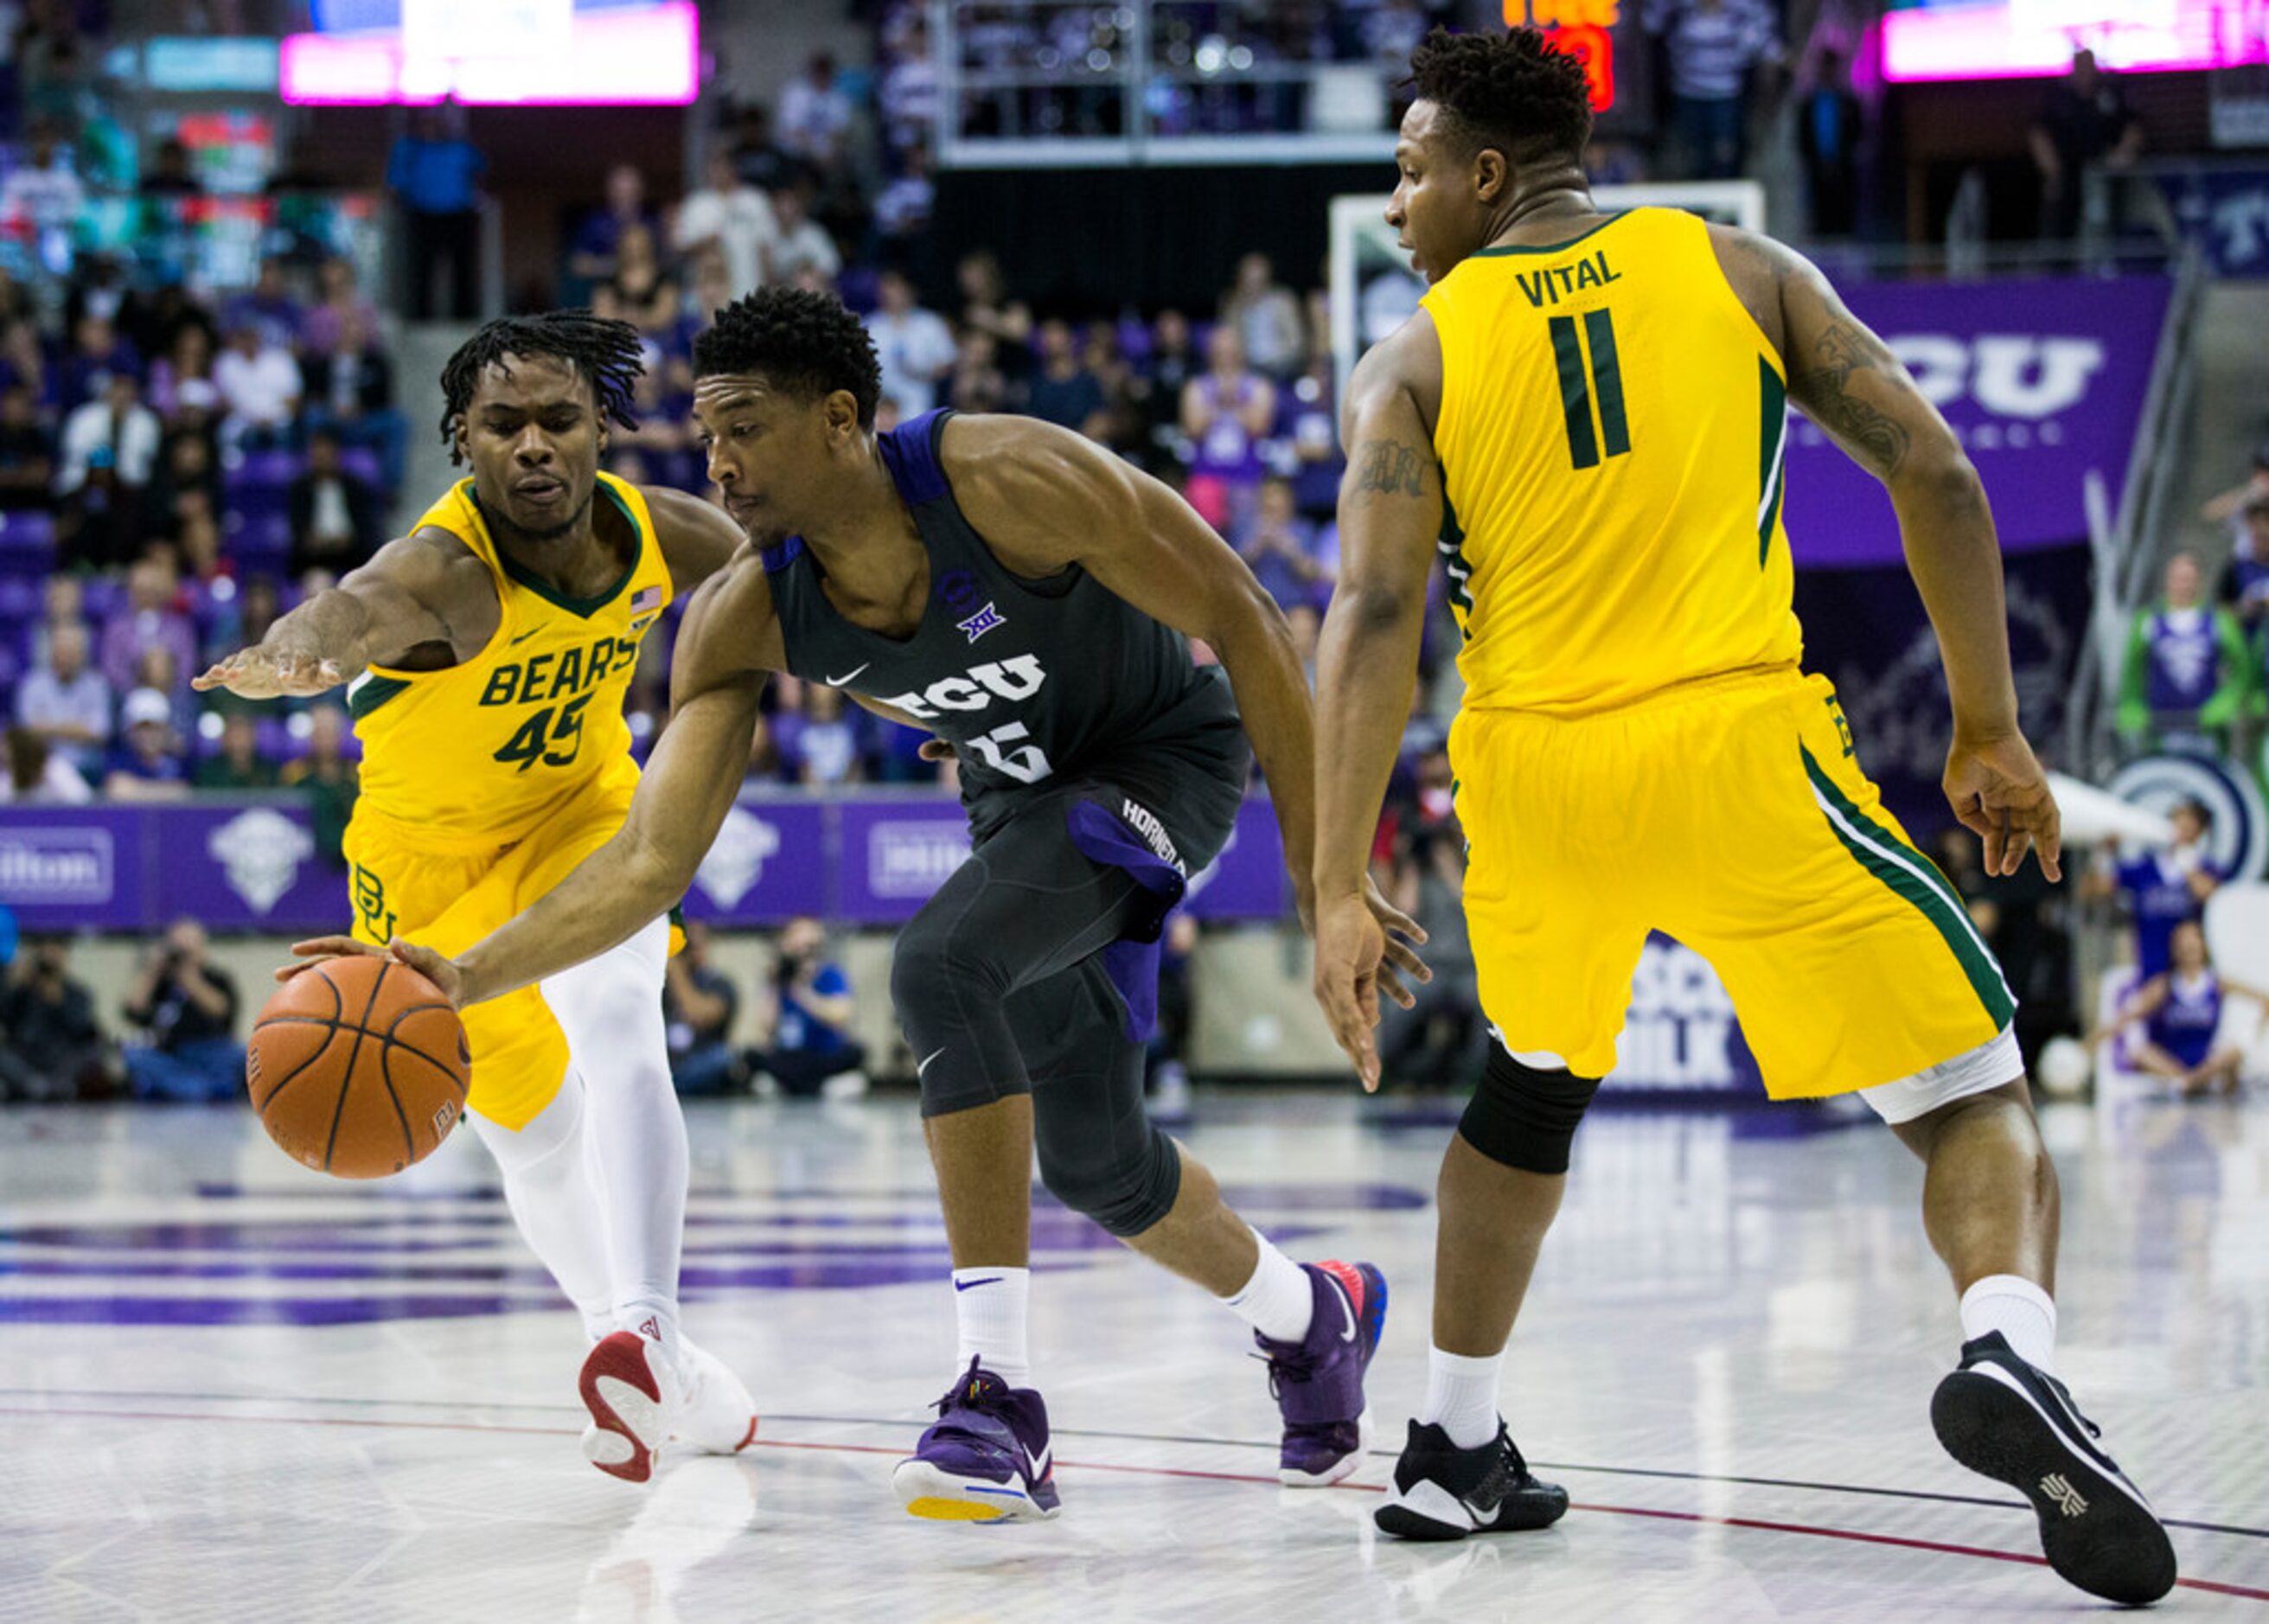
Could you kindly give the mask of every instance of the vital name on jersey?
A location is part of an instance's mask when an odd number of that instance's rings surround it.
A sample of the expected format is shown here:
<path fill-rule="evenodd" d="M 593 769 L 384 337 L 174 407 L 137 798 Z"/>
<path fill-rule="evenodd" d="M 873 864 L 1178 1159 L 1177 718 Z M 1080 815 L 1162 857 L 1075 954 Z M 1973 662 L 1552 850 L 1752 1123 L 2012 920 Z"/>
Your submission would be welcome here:
<path fill-rule="evenodd" d="M 1516 273 L 1516 280 L 1533 307 L 1542 307 L 1585 289 L 1602 287 L 1621 278 L 1621 275 L 1611 269 L 1606 250 L 1600 250 L 1572 266 L 1548 267 L 1534 273 Z"/>
<path fill-rule="evenodd" d="M 595 639 L 587 648 L 573 647 L 558 653 L 544 653 L 499 664 L 492 672 L 478 702 L 484 707 L 541 703 L 570 697 L 596 686 L 612 674 L 627 668 L 636 661 L 639 645 L 634 638 L 609 638 Z"/>

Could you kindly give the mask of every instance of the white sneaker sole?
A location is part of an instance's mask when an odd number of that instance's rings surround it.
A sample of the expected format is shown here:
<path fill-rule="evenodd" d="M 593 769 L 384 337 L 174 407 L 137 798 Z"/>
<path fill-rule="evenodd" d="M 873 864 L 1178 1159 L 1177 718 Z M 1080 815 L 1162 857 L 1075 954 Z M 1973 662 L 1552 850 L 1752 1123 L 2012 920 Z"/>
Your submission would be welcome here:
<path fill-rule="evenodd" d="M 1278 1479 L 1284 1487 L 1295 1488 L 1322 1488 L 1347 1480 L 1360 1470 L 1367 1458 L 1373 1441 L 1374 1428 L 1367 1406 L 1358 1418 L 1358 1441 L 1352 1451 L 1321 1473 L 1312 1474 L 1280 1467 Z"/>
<path fill-rule="evenodd" d="M 583 1457 L 600 1471 L 627 1481 L 642 1484 L 651 1479 L 655 1458 L 669 1430 L 672 1417 L 647 1359 L 648 1344 L 631 1332 L 617 1332 L 602 1340 L 586 1358 L 579 1380 L 579 1391 L 592 1419 L 580 1437 Z"/>

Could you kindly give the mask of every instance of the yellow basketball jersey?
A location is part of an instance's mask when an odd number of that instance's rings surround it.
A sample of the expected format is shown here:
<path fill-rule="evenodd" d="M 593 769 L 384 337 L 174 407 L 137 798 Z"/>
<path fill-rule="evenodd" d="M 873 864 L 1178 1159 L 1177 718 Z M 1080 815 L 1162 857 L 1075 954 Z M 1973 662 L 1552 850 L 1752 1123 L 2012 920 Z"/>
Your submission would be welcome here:
<path fill-rule="evenodd" d="M 1700 218 L 1652 207 L 1620 215 L 1564 244 L 1484 249 L 1463 262 L 1424 296 L 1444 357 L 1443 400 L 1435 437 L 1449 509 L 1444 541 L 1453 611 L 1467 639 L 1460 661 L 1467 707 L 1578 714 L 1630 703 L 1680 683 L 1744 668 L 1793 665 L 1801 652 L 1789 550 L 1780 518 L 1786 383 L 1780 358 L 1726 281 Z"/>
<path fill-rule="evenodd" d="M 418 522 L 454 535 L 486 564 L 494 578 L 501 610 L 494 636 L 475 657 L 446 670 L 418 672 L 373 666 L 350 688 L 350 708 L 364 753 L 357 816 L 390 823 L 428 850 L 467 852 L 515 844 L 537 828 L 551 812 L 610 778 L 627 793 L 639 777 L 623 704 L 642 639 L 671 600 L 670 575 L 638 488 L 602 472 L 595 501 L 615 504 L 630 519 L 638 537 L 636 557 L 616 586 L 592 599 L 570 599 L 504 557 L 491 537 L 469 479 L 462 481 Z"/>

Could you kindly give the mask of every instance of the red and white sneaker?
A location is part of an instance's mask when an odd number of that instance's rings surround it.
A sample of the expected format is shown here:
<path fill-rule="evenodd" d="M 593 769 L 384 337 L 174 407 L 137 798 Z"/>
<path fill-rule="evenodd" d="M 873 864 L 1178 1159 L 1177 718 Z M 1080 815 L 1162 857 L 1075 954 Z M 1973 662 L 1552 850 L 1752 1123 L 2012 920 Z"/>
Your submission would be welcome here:
<path fill-rule="evenodd" d="M 714 1455 L 732 1455 L 748 1447 L 757 1436 L 758 1421 L 750 1393 L 739 1377 L 712 1354 L 681 1337 L 679 1369 L 684 1396 L 669 1437 L 701 1452 Z"/>
<path fill-rule="evenodd" d="M 643 1484 L 652 1476 L 655 1458 L 684 1409 L 683 1384 L 658 1342 L 628 1331 L 617 1331 L 595 1344 L 583 1362 L 578 1391 L 592 1418 L 580 1438 L 583 1455 L 599 1470 L 627 1481 Z"/>

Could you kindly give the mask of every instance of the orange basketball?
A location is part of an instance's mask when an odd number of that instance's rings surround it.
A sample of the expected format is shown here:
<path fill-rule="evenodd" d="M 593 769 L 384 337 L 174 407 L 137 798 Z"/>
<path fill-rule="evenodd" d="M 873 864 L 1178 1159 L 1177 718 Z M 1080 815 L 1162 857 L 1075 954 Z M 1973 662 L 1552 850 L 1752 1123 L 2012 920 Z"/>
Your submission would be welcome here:
<path fill-rule="evenodd" d="M 286 982 L 262 1008 L 248 1046 L 246 1074 L 252 1104 L 270 1136 L 289 1155 L 312 1168 L 345 1178 L 373 1178 L 397 1172 L 432 1152 L 463 1113 L 471 1059 L 463 1026 L 440 990 L 418 971 L 388 957 L 350 956 L 326 960 Z"/>

